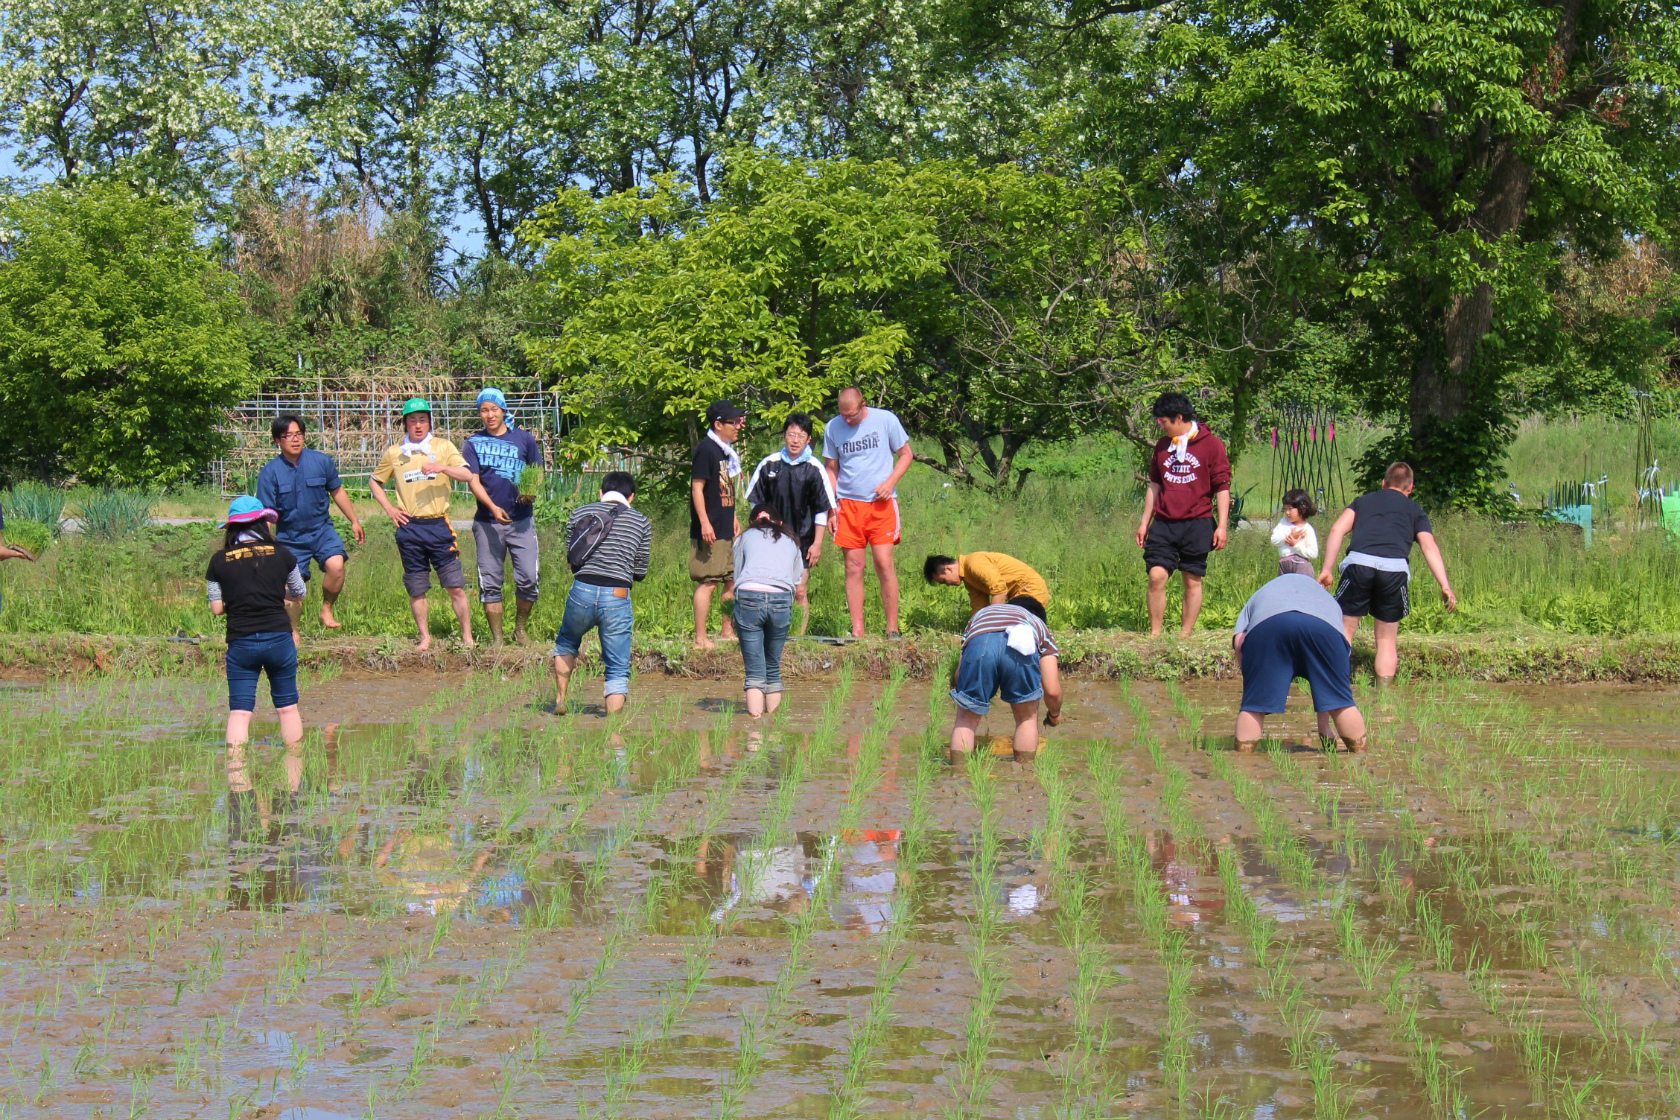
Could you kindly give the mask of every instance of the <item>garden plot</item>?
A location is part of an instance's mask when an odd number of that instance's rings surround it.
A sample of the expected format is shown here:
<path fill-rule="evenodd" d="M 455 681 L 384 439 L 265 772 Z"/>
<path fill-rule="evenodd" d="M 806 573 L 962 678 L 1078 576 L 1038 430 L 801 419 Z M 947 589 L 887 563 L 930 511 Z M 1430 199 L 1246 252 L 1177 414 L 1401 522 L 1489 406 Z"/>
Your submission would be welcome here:
<path fill-rule="evenodd" d="M 5 896 L 0 908 L 0 1108 L 6 1115 L 204 1117 L 674 1116 L 1402 1116 L 1680 1116 L 1680 977 L 1676 971 L 1680 758 L 1662 732 L 1676 698 L 1647 692 L 1414 686 L 1376 699 L 1374 754 L 1330 757 L 1295 745 L 1311 715 L 1291 712 L 1271 749 L 1248 757 L 1228 749 L 1229 696 L 1210 687 L 1075 685 L 1069 719 L 1033 765 L 988 750 L 952 766 L 942 756 L 949 706 L 924 682 L 830 680 L 795 694 L 779 721 L 749 728 L 727 686 L 696 681 L 643 687 L 623 721 L 544 713 L 541 677 L 477 677 L 305 682 L 310 734 L 296 751 L 265 740 L 231 752 L 220 744 L 220 681 L 121 681 L 0 691 L 7 782 L 0 790 Z"/>

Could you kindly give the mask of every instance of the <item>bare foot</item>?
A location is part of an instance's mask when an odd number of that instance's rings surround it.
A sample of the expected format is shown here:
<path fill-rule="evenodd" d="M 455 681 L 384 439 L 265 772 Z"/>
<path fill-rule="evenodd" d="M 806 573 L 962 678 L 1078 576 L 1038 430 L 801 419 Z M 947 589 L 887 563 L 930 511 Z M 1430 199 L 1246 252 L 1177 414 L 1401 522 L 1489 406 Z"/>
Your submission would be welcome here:
<path fill-rule="evenodd" d="M 462 640 L 462 645 L 463 649 L 472 649 L 476 648 L 477 644 L 471 637 L 464 637 Z"/>
<path fill-rule="evenodd" d="M 1258 745 L 1258 741 L 1242 741 L 1238 740 L 1236 744 L 1237 751 L 1241 753 L 1253 753 Z"/>
<path fill-rule="evenodd" d="M 431 638 L 428 636 L 419 641 L 414 648 L 416 652 L 424 652 L 429 650 L 431 646 Z"/>
<path fill-rule="evenodd" d="M 712 650 L 717 648 L 716 642 L 707 637 L 698 637 L 694 643 L 694 648 L 701 650 Z"/>
<path fill-rule="evenodd" d="M 341 628 L 341 624 L 336 618 L 330 606 L 323 605 L 320 611 L 320 619 L 324 627 L 331 629 L 337 629 Z"/>
<path fill-rule="evenodd" d="M 1155 628 L 1150 631 L 1149 637 L 1152 639 L 1158 639 L 1162 636 L 1162 632 L 1160 628 Z"/>
<path fill-rule="evenodd" d="M 529 639 L 525 630 L 521 629 L 516 629 L 513 635 L 512 641 L 516 645 L 522 646 L 528 643 Z"/>
<path fill-rule="evenodd" d="M 555 702 L 554 709 L 554 715 L 564 715 L 569 714 L 567 703 L 564 696 L 558 696 Z"/>

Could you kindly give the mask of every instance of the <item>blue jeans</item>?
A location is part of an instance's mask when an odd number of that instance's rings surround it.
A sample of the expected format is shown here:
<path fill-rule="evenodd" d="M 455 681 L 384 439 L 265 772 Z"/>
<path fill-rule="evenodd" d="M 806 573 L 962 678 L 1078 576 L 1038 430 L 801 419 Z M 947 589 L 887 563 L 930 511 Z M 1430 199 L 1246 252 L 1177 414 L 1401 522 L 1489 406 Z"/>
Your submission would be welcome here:
<path fill-rule="evenodd" d="M 299 703 L 297 648 L 290 631 L 260 633 L 229 638 L 225 661 L 230 711 L 254 712 L 259 678 L 265 670 L 268 675 L 271 697 L 276 710 Z"/>
<path fill-rule="evenodd" d="M 768 592 L 736 589 L 733 615 L 745 668 L 745 688 L 771 693 L 782 692 L 781 658 L 790 629 L 794 594 L 790 592 Z"/>
<path fill-rule="evenodd" d="M 584 637 L 591 628 L 598 628 L 605 679 L 604 695 L 629 695 L 633 609 L 629 589 L 574 582 L 568 594 L 562 622 L 553 650 L 553 656 L 577 656 Z"/>
<path fill-rule="evenodd" d="M 1008 647 L 1006 633 L 994 632 L 979 635 L 964 644 L 955 685 L 950 694 L 959 707 L 982 716 L 989 710 L 991 696 L 997 695 L 1008 704 L 1026 703 L 1040 699 L 1044 693 L 1040 658 L 1036 655 L 1023 655 Z"/>

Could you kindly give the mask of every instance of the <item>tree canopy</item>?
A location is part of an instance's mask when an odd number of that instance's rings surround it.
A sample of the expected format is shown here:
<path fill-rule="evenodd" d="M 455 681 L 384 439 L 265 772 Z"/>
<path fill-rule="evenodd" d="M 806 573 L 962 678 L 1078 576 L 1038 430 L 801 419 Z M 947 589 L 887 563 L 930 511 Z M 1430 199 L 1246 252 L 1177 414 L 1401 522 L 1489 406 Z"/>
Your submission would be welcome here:
<path fill-rule="evenodd" d="M 0 407 L 7 420 L 0 428 L 0 471 L 55 477 L 73 473 L 88 481 L 130 485 L 167 484 L 196 478 L 219 449 L 214 428 L 223 413 L 250 385 L 248 354 L 241 329 L 242 312 L 233 279 L 196 240 L 194 224 L 187 209 L 155 198 L 143 198 L 114 183 L 39 191 L 11 202 L 0 215 L 11 238 L 0 274 Z"/>
<path fill-rule="evenodd" d="M 204 248 L 238 274 L 257 375 L 280 375 L 301 359 L 338 372 L 396 366 L 473 378 L 537 375 L 579 409 L 578 438 L 676 445 L 694 404 L 722 390 L 754 397 L 768 411 L 822 401 L 840 379 L 872 381 L 917 427 L 928 463 L 957 477 L 1008 486 L 1021 448 L 1099 427 L 1142 441 L 1140 399 L 1165 383 L 1193 386 L 1239 446 L 1252 417 L 1283 389 L 1330 394 L 1390 428 L 1367 465 L 1412 458 L 1431 502 L 1472 507 L 1497 502 L 1500 452 L 1522 408 L 1611 407 L 1631 386 L 1674 387 L 1680 307 L 1672 264 L 1680 199 L 1680 4 L 1673 0 L 1184 0 L 815 0 L 365 0 L 183 0 L 86 8 L 23 0 L 0 9 L 0 135 L 34 188 L 112 184 L 183 208 Z"/>

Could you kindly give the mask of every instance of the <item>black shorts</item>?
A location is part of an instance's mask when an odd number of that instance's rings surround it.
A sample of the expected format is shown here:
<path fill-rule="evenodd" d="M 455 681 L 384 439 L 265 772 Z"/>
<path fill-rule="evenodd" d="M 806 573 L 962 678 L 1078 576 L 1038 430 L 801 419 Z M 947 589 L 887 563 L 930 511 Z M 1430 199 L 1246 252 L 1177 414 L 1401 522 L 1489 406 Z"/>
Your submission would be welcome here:
<path fill-rule="evenodd" d="M 1335 596 L 1345 617 L 1362 617 L 1369 615 L 1383 623 L 1398 623 L 1409 614 L 1409 574 L 1405 572 L 1387 572 L 1359 564 L 1349 564 L 1344 568 Z"/>
<path fill-rule="evenodd" d="M 1144 548 L 1144 561 L 1147 569 L 1164 568 L 1169 574 L 1176 570 L 1198 577 L 1205 576 L 1208 556 L 1213 546 L 1215 519 L 1209 518 L 1174 520 L 1156 518 L 1151 522 Z"/>
<path fill-rule="evenodd" d="M 429 592 L 432 569 L 437 571 L 439 586 L 448 589 L 465 587 L 465 582 L 457 540 L 448 517 L 411 518 L 407 524 L 397 527 L 395 536 L 404 571 L 404 584 L 411 598 L 423 597 Z"/>

